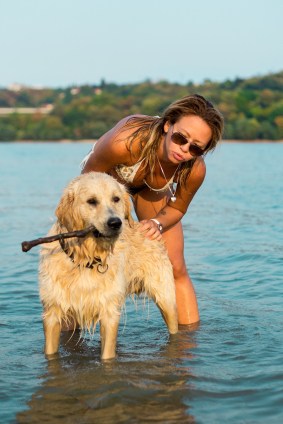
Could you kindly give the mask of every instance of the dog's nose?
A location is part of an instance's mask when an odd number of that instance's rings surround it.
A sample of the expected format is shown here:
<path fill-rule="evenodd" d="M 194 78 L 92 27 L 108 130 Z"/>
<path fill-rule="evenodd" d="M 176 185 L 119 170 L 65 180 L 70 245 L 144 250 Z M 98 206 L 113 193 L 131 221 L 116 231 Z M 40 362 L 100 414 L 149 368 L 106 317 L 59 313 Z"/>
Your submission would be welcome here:
<path fill-rule="evenodd" d="M 120 218 L 114 217 L 112 218 L 110 218 L 107 223 L 108 227 L 110 227 L 112 229 L 116 229 L 116 230 L 120 228 L 122 224 L 122 222 Z"/>

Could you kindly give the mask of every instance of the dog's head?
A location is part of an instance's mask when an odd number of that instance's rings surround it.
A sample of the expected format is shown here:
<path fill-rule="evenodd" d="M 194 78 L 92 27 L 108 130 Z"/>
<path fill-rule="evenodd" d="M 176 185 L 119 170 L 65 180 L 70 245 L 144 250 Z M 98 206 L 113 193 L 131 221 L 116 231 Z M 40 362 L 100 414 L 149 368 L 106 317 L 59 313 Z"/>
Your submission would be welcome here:
<path fill-rule="evenodd" d="M 130 197 L 123 185 L 119 183 L 113 178 L 105 173 L 91 172 L 92 173 L 83 174 L 73 180 L 64 191 L 62 197 L 56 210 L 56 214 L 59 221 L 68 231 L 80 230 L 93 225 L 99 233 L 100 237 L 110 238 L 116 238 L 121 233 L 124 219 L 128 220 L 130 225 L 132 224 Z"/>

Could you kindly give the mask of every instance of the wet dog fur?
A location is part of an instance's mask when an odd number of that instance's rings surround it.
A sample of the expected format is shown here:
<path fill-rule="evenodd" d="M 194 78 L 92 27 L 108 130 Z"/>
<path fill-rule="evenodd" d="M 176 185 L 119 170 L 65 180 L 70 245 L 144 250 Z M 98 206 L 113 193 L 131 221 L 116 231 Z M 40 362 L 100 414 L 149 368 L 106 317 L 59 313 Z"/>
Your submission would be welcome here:
<path fill-rule="evenodd" d="M 161 312 L 170 333 L 172 334 L 178 331 L 174 281 L 172 267 L 166 252 L 163 242 L 149 240 L 137 229 L 138 223 L 133 221 L 130 211 L 131 207 L 130 197 L 125 188 L 112 177 L 103 173 L 92 172 L 75 178 L 65 189 L 56 211 L 57 220 L 47 235 L 51 235 L 83 229 L 93 225 L 97 229 L 82 239 L 74 238 L 66 240 L 63 246 L 57 241 L 45 245 L 41 248 L 39 273 L 40 295 L 43 306 L 43 319 L 45 338 L 45 351 L 47 355 L 57 352 L 59 348 L 60 333 L 63 326 L 76 325 L 83 330 L 92 331 L 99 321 L 101 341 L 101 359 L 109 359 L 115 357 L 117 336 L 121 310 L 128 295 L 144 293 L 155 301 Z"/>

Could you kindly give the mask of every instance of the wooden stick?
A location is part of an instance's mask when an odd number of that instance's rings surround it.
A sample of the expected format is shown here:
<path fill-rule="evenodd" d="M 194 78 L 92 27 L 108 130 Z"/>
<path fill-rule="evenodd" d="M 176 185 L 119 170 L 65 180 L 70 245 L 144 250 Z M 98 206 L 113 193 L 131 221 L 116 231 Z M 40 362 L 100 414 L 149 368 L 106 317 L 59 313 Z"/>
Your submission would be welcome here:
<path fill-rule="evenodd" d="M 91 225 L 91 227 L 81 230 L 65 233 L 55 235 L 36 239 L 35 240 L 27 241 L 23 241 L 21 244 L 23 253 L 28 251 L 35 246 L 40 245 L 38 244 L 50 243 L 54 241 L 67 239 L 68 238 L 76 237 L 80 238 L 84 237 L 89 233 L 95 231 L 97 231 L 95 227 Z"/>

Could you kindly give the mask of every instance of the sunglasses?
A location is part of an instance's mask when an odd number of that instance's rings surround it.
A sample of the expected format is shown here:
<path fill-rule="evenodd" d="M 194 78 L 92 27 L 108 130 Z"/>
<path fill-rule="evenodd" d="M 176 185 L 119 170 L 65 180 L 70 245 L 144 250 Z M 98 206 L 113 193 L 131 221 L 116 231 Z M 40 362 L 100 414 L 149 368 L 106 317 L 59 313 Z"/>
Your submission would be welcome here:
<path fill-rule="evenodd" d="M 189 142 L 189 141 L 182 133 L 178 132 L 173 132 L 171 136 L 171 138 L 172 142 L 180 146 L 183 146 L 189 143 L 189 153 L 193 156 L 199 156 L 203 155 L 206 149 L 202 149 L 198 146 L 195 144 Z"/>

